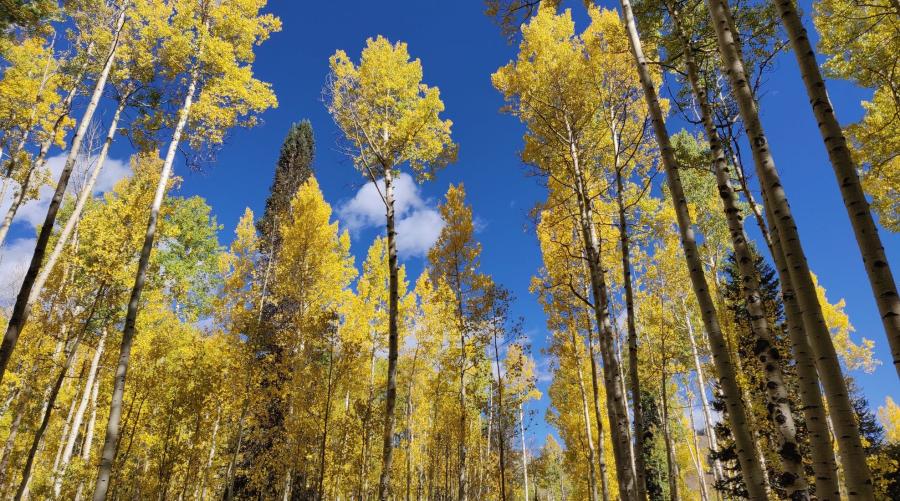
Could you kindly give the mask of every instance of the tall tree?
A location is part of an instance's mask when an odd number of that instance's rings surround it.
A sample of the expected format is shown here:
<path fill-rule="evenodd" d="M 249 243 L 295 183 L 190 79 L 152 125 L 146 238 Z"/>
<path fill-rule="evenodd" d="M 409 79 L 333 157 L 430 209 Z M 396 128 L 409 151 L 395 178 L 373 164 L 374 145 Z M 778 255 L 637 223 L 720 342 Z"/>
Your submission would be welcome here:
<path fill-rule="evenodd" d="M 437 88 L 422 84 L 422 69 L 420 60 L 411 60 L 405 43 L 391 44 L 386 38 L 368 39 L 358 65 L 353 63 L 344 51 L 338 51 L 330 58 L 331 74 L 328 86 L 328 109 L 343 132 L 355 165 L 375 186 L 385 207 L 389 274 L 388 365 L 381 474 L 379 484 L 379 499 L 384 500 L 388 498 L 392 462 L 394 415 L 396 400 L 396 376 L 399 347 L 398 308 L 398 266 L 394 183 L 402 165 L 408 164 L 420 180 L 427 180 L 438 169 L 455 160 L 457 148 L 450 138 L 451 121 L 439 118 L 444 108 Z"/>
<path fill-rule="evenodd" d="M 773 0 L 792 45 L 811 106 L 850 220 L 891 350 L 896 372 L 900 379 L 900 299 L 894 277 L 860 180 L 857 167 L 833 107 L 812 46 L 794 0 Z M 893 10 L 893 16 L 900 16 L 900 7 L 883 5 L 883 10 Z M 900 34 L 895 17 L 886 19 L 885 24 L 895 24 L 895 35 Z"/>
<path fill-rule="evenodd" d="M 613 332 L 610 319 L 608 290 L 601 259 L 601 243 L 593 200 L 597 194 L 599 173 L 589 164 L 602 147 L 606 134 L 596 135 L 593 121 L 597 113 L 607 113 L 595 90 L 597 76 L 585 55 L 584 41 L 576 35 L 570 11 L 558 16 L 552 7 L 542 5 L 540 11 L 523 30 L 523 38 L 517 60 L 506 65 L 492 76 L 494 86 L 503 93 L 510 105 L 508 109 L 519 117 L 528 127 L 523 159 L 548 178 L 551 189 L 559 191 L 561 200 L 575 200 L 575 207 L 571 207 L 572 220 L 577 224 L 581 250 L 569 250 L 583 256 L 589 271 L 590 299 L 584 298 L 593 311 L 603 361 L 604 379 L 608 396 L 607 407 L 611 428 L 620 495 L 624 500 L 633 497 L 636 488 L 621 371 L 613 347 Z M 610 27 L 601 16 L 592 20 L 599 30 Z M 615 32 L 606 31 L 605 36 L 615 38 Z"/>
<path fill-rule="evenodd" d="M 464 501 L 468 496 L 467 461 L 467 423 L 469 411 L 467 401 L 466 375 L 474 364 L 470 359 L 470 352 L 481 353 L 485 348 L 483 339 L 471 339 L 477 332 L 477 327 L 481 321 L 480 300 L 489 284 L 489 280 L 480 270 L 481 245 L 474 238 L 475 227 L 471 207 L 466 205 L 464 185 L 451 186 L 446 195 L 446 200 L 439 208 L 445 225 L 428 255 L 432 280 L 436 283 L 442 281 L 449 286 L 455 297 L 460 359 L 459 364 L 459 424 L 460 434 L 458 448 L 459 457 L 458 476 L 460 501 Z"/>
<path fill-rule="evenodd" d="M 10 358 L 29 316 L 28 300 L 42 265 L 43 260 L 64 195 L 84 138 L 94 114 L 97 109 L 119 47 L 119 37 L 124 26 L 129 8 L 127 1 L 118 7 L 118 11 L 114 17 L 114 26 L 103 66 L 96 78 L 90 100 L 86 108 L 73 138 L 53 196 L 47 210 L 26 275 L 20 288 L 0 349 L 0 382 L 4 377 Z"/>
<path fill-rule="evenodd" d="M 680 166 L 675 158 L 662 110 L 648 64 L 629 0 L 621 0 L 623 18 L 636 68 L 640 78 L 661 157 L 666 173 L 667 182 L 679 227 L 681 242 L 694 294 L 700 307 L 704 324 L 708 335 L 719 381 L 723 391 L 729 418 L 738 447 L 741 468 L 751 499 L 767 499 L 766 488 L 756 444 L 751 435 L 742 401 L 741 391 L 734 365 L 721 330 L 716 309 L 709 290 L 697 249 L 696 238 L 693 231 L 679 171 Z"/>
<path fill-rule="evenodd" d="M 258 15 L 266 0 L 251 0 L 247 3 L 236 1 L 179 3 L 171 21 L 169 35 L 161 48 L 163 60 L 177 62 L 170 70 L 176 75 L 187 75 L 187 85 L 183 95 L 183 102 L 176 112 L 176 120 L 152 204 L 134 283 L 123 328 L 123 333 L 100 469 L 93 495 L 95 501 L 106 499 L 118 442 L 123 395 L 142 292 L 145 282 L 150 255 L 153 249 L 160 208 L 167 190 L 179 144 L 190 122 L 190 144 L 196 149 L 205 143 L 213 145 L 221 144 L 226 129 L 241 124 L 253 125 L 253 114 L 276 105 L 276 99 L 268 85 L 252 77 L 253 48 L 281 26 L 278 19 L 270 15 Z M 222 96 L 243 96 L 239 99 L 229 99 L 229 107 L 216 106 Z M 243 20 L 239 25 L 233 19 Z"/>
<path fill-rule="evenodd" d="M 813 281 L 795 222 L 759 117 L 757 102 L 747 80 L 739 35 L 735 33 L 732 12 L 724 0 L 707 0 L 711 24 L 715 27 L 718 48 L 751 145 L 755 167 L 762 189 L 766 210 L 771 211 L 788 266 L 793 287 L 802 311 L 803 322 L 815 357 L 819 374 L 825 393 L 844 470 L 845 481 L 851 498 L 872 499 L 872 480 L 865 461 L 858 428 L 850 403 L 849 396 L 835 349 L 822 314 L 822 307 L 816 296 Z"/>
<path fill-rule="evenodd" d="M 282 144 L 273 179 L 266 202 L 264 215 L 256 222 L 266 253 L 271 254 L 280 246 L 280 237 L 277 233 L 278 226 L 277 219 L 286 215 L 290 209 L 290 203 L 297 190 L 313 173 L 313 166 L 315 151 L 315 143 L 312 126 L 308 119 L 292 124 Z"/>

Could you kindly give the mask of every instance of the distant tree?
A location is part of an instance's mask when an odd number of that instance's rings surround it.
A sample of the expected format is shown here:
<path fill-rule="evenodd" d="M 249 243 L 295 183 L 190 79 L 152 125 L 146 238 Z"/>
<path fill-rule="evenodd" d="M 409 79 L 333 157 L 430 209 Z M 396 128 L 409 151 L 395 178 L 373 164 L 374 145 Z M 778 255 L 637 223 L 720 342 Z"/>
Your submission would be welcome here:
<path fill-rule="evenodd" d="M 313 165 L 315 150 L 315 143 L 312 125 L 309 120 L 305 119 L 300 122 L 292 124 L 283 142 L 265 207 L 263 217 L 258 220 L 256 224 L 261 237 L 261 244 L 264 254 L 269 254 L 280 247 L 281 241 L 281 236 L 278 232 L 278 225 L 277 220 L 281 214 L 289 210 L 291 201 L 298 188 L 313 174 Z"/>

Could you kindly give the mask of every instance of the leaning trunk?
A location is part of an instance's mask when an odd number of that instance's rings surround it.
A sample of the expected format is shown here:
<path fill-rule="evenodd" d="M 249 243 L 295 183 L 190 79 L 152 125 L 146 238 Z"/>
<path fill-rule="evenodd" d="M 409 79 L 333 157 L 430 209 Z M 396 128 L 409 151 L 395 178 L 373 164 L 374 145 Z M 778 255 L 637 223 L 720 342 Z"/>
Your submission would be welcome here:
<path fill-rule="evenodd" d="M 386 392 L 383 439 L 382 468 L 379 483 L 379 501 L 384 501 L 389 497 L 393 444 L 394 411 L 396 402 L 396 377 L 398 353 L 398 297 L 399 293 L 398 278 L 398 263 L 395 225 L 393 176 L 392 167 L 386 167 L 385 172 L 385 191 L 389 278 L 389 337 L 387 387 Z"/>
<path fill-rule="evenodd" d="M 106 334 L 105 330 L 99 341 L 90 365 L 82 396 L 72 422 L 71 432 L 66 441 L 55 477 L 53 487 L 55 496 L 59 497 L 62 485 L 68 465 L 71 459 L 80 428 L 87 408 L 97 375 L 99 368 L 99 363 L 104 349 Z"/>
<path fill-rule="evenodd" d="M 800 448 L 796 438 L 796 429 L 783 376 L 782 359 L 772 340 L 759 288 L 753 256 L 746 238 L 736 196 L 731 186 L 729 167 L 713 117 L 705 88 L 700 84 L 698 67 L 694 58 L 694 50 L 680 20 L 679 13 L 669 5 L 681 42 L 693 95 L 699 106 L 702 120 L 709 144 L 719 194 L 722 202 L 736 261 L 741 277 L 741 287 L 750 321 L 751 332 L 754 338 L 754 353 L 763 368 L 769 417 L 778 433 L 779 449 L 778 454 L 781 460 L 782 472 L 780 483 L 792 499 L 804 499 L 809 497 Z"/>
<path fill-rule="evenodd" d="M 812 463 L 815 478 L 816 496 L 820 501 L 840 501 L 837 466 L 832 443 L 832 436 L 828 423 L 828 419 L 820 389 L 819 379 L 813 355 L 801 321 L 802 314 L 793 291 L 790 275 L 779 239 L 775 237 L 772 241 L 772 252 L 781 282 L 782 298 L 785 305 L 785 313 L 788 333 L 791 340 L 797 376 L 798 388 L 803 408 L 803 413 L 809 439 Z M 770 226 L 775 227 L 771 212 L 766 211 Z"/>
<path fill-rule="evenodd" d="M 95 84 L 93 93 L 75 134 L 65 163 L 39 233 L 33 255 L 16 300 L 0 349 L 0 381 L 1 383 L 19 335 L 25 326 L 29 312 L 28 304 L 35 281 L 40 270 L 58 212 L 63 200 L 67 186 L 85 135 L 98 105 L 114 62 L 121 32 L 126 18 L 127 4 L 121 8 L 109 51 L 103 68 Z"/>
<path fill-rule="evenodd" d="M 607 392 L 607 405 L 620 495 L 621 499 L 631 499 L 635 493 L 633 462 L 631 458 L 631 445 L 628 439 L 628 425 L 618 365 L 612 346 L 612 331 L 609 318 L 606 284 L 600 261 L 600 249 L 594 225 L 592 206 L 584 174 L 581 169 L 578 153 L 569 127 L 570 145 L 570 154 L 572 161 L 576 195 L 579 209 L 579 222 L 582 240 L 590 277 L 593 310 L 598 330 L 601 353 L 603 360 L 604 382 Z"/>
<path fill-rule="evenodd" d="M 711 20 L 716 32 L 718 45 L 751 146 L 757 173 L 764 196 L 767 212 L 771 212 L 775 223 L 773 234 L 780 242 L 803 319 L 803 323 L 815 358 L 819 375 L 824 388 L 829 411 L 834 426 L 849 496 L 853 499 L 873 499 L 873 486 L 859 429 L 846 384 L 830 334 L 825 322 L 796 225 L 770 151 L 765 133 L 758 115 L 757 105 L 746 76 L 739 43 L 732 30 L 731 13 L 725 0 L 706 0 Z"/>
<path fill-rule="evenodd" d="M 709 340 L 727 411 L 727 415 L 734 437 L 741 471 L 751 499 L 758 500 L 767 499 L 765 480 L 758 456 L 757 446 L 751 435 L 733 362 L 720 328 L 715 307 L 707 285 L 694 234 L 680 177 L 679 167 L 675 158 L 654 84 L 649 72 L 629 0 L 621 0 L 624 20 L 636 66 L 644 92 L 667 177 L 668 186 L 677 217 L 682 245 L 694 293 L 698 302 Z"/>
<path fill-rule="evenodd" d="M 123 331 L 119 358 L 115 376 L 109 416 L 98 476 L 93 496 L 93 501 L 102 501 L 106 499 L 120 431 L 122 405 L 127 374 L 142 290 L 144 286 L 151 252 L 153 247 L 160 208 L 167 189 L 179 143 L 189 115 L 198 81 L 198 70 L 196 66 L 192 72 L 191 79 L 179 117 L 162 169 L 152 204 L 146 232 L 138 264 L 136 277 L 128 305 Z"/>
<path fill-rule="evenodd" d="M 588 478 L 590 501 L 596 501 L 597 497 L 597 485 L 595 469 L 595 451 L 591 427 L 591 422 L 581 364 L 579 359 L 575 333 L 575 329 L 573 327 L 571 335 L 573 355 L 577 374 L 582 404 L 583 418 L 588 451 L 589 474 Z"/>
<path fill-rule="evenodd" d="M 72 213 L 69 217 L 59 235 L 53 250 L 42 267 L 33 287 L 26 308 L 30 307 L 40 294 L 57 261 L 65 248 L 69 238 L 74 230 L 80 219 L 81 214 L 88 200 L 93 193 L 94 187 L 108 155 L 111 144 L 118 128 L 118 123 L 128 98 L 122 97 L 111 121 L 109 130 L 91 173 L 77 200 Z"/>
<path fill-rule="evenodd" d="M 67 374 L 74 360 L 78 350 L 78 345 L 85 331 L 82 331 L 73 341 L 62 367 L 52 387 L 45 405 L 42 419 L 38 428 L 36 431 L 23 468 L 21 481 L 14 498 L 17 501 L 21 500 L 30 482 L 32 470 L 37 451 L 41 443 L 55 406 L 55 402 Z"/>
<path fill-rule="evenodd" d="M 790 40 L 822 138 L 825 144 L 857 242 L 890 347 L 895 368 L 900 377 L 900 299 L 895 281 L 867 200 L 859 179 L 858 172 L 832 105 L 813 50 L 794 0 L 772 0 L 781 18 Z"/>

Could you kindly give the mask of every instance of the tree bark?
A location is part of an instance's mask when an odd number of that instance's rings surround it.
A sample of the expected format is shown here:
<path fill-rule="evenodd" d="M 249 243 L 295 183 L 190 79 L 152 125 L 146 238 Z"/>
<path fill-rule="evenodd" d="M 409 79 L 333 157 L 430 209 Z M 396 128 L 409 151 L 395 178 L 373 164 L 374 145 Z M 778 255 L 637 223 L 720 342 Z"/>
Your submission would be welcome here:
<path fill-rule="evenodd" d="M 39 296 L 56 263 L 66 246 L 69 238 L 80 220 L 81 214 L 88 200 L 92 197 L 94 187 L 108 155 L 110 147 L 117 131 L 119 120 L 127 102 L 127 98 L 122 96 L 111 121 L 110 127 L 93 169 L 77 200 L 72 212 L 61 231 L 53 250 L 42 267 L 31 291 L 26 308 L 30 307 Z"/>
<path fill-rule="evenodd" d="M 150 256 L 154 243 L 160 208 L 167 189 L 179 143 L 189 115 L 198 83 L 199 69 L 195 66 L 192 71 L 188 88 L 162 169 L 152 204 L 148 223 L 138 264 L 136 276 L 129 303 L 124 324 L 119 358 L 115 376 L 109 416 L 99 471 L 93 495 L 93 501 L 105 501 L 116 453 L 125 385 L 142 291 L 145 283 Z"/>
<path fill-rule="evenodd" d="M 873 499 L 873 485 L 861 439 L 859 428 L 832 340 L 824 319 L 798 232 L 758 114 L 755 98 L 748 83 L 741 54 L 740 43 L 732 29 L 731 13 L 725 0 L 707 0 L 711 23 L 715 27 L 719 49 L 751 146 L 757 173 L 767 206 L 767 212 L 772 212 L 775 227 L 773 233 L 780 241 L 803 319 L 804 326 L 812 348 L 834 426 L 850 499 Z"/>
<path fill-rule="evenodd" d="M 503 381 L 500 363 L 500 358 L 497 334 L 498 333 L 494 332 L 493 341 L 498 393 L 497 409 L 498 421 L 498 435 L 500 490 L 500 501 L 506 501 L 506 483 L 505 460 L 505 447 L 503 415 Z M 587 433 L 590 442 L 590 431 L 588 428 Z M 490 431 L 487 438 L 490 442 Z M 582 394 L 584 393 L 582 383 Z M 595 501 L 592 496 L 591 501 Z M 593 472 L 593 466 L 590 471 Z M 588 426 L 586 419 L 586 426 Z M 585 413 L 587 412 L 585 407 Z"/>
<path fill-rule="evenodd" d="M 758 458 L 757 446 L 751 435 L 733 362 L 720 328 L 715 307 L 707 285 L 688 211 L 677 163 L 671 145 L 654 84 L 649 72 L 629 0 L 621 0 L 624 20 L 636 66 L 644 92 L 667 177 L 667 182 L 678 222 L 682 246 L 694 293 L 700 308 L 723 393 L 728 417 L 734 436 L 741 471 L 751 499 L 758 500 L 767 500 L 765 481 Z"/>
<path fill-rule="evenodd" d="M 589 476 L 588 477 L 590 501 L 597 501 L 597 482 L 594 462 L 595 460 L 595 451 L 591 428 L 591 422 L 588 407 L 588 401 L 583 378 L 581 364 L 579 359 L 575 328 L 573 326 L 571 334 L 571 339 L 573 355 L 579 386 L 582 402 L 583 417 L 588 449 Z"/>
<path fill-rule="evenodd" d="M 390 489 L 393 442 L 394 412 L 396 401 L 396 377 L 399 339 L 398 332 L 398 302 L 399 298 L 398 269 L 398 264 L 395 223 L 393 174 L 392 168 L 387 166 L 384 170 L 385 176 L 385 195 L 389 277 L 389 326 L 388 369 L 385 408 L 383 440 L 382 467 L 379 483 L 379 501 L 387 501 Z"/>
<path fill-rule="evenodd" d="M 616 194 L 619 222 L 620 243 L 623 271 L 623 283 L 625 294 L 627 331 L 628 340 L 629 376 L 632 404 L 634 435 L 634 451 L 633 456 L 636 474 L 636 491 L 638 500 L 643 500 L 647 498 L 646 485 L 646 468 L 644 454 L 644 444 L 643 415 L 640 397 L 640 382 L 638 370 L 638 337 L 635 321 L 634 298 L 630 257 L 630 241 L 627 218 L 624 201 L 624 186 L 621 169 L 617 166 L 615 170 L 617 190 Z"/>
<path fill-rule="evenodd" d="M 803 414 L 808 434 L 813 469 L 815 478 L 816 496 L 820 501 L 837 501 L 841 500 L 838 482 L 838 472 L 827 415 L 820 390 L 819 379 L 814 359 L 802 322 L 802 315 L 793 290 L 790 275 L 779 239 L 772 238 L 772 255 L 781 280 L 781 288 L 788 333 L 791 340 L 797 375 L 799 393 L 803 408 Z M 775 227 L 771 212 L 766 211 L 770 226 Z"/>
<path fill-rule="evenodd" d="M 73 139 L 69 152 L 36 242 L 36 246 L 29 266 L 14 305 L 7 329 L 0 347 L 0 381 L 1 383 L 19 336 L 26 324 L 29 313 L 27 306 L 35 280 L 40 270 L 58 212 L 63 200 L 67 186 L 85 134 L 97 108 L 114 61 L 119 44 L 119 38 L 125 22 L 128 4 L 126 3 L 121 8 L 106 61 L 94 87 L 93 93 Z"/>
<path fill-rule="evenodd" d="M 524 500 L 529 501 L 528 471 L 527 450 L 526 445 L 524 421 L 524 402 L 519 402 L 520 428 L 522 447 L 522 458 L 524 482 L 523 484 L 524 492 Z"/>
<path fill-rule="evenodd" d="M 684 310 L 688 333 L 688 337 L 691 347 L 698 387 L 698 394 L 704 415 L 705 431 L 707 438 L 709 448 L 711 452 L 718 452 L 718 447 L 709 403 L 706 393 L 706 384 L 700 359 L 694 331 L 686 305 L 682 298 L 682 307 Z M 724 478 L 724 473 L 720 461 L 716 458 L 713 463 L 713 471 L 715 480 L 720 480 Z"/>
<path fill-rule="evenodd" d="M 624 500 L 631 500 L 635 495 L 634 472 L 632 468 L 631 445 L 628 439 L 628 425 L 618 365 L 612 346 L 612 330 L 610 325 L 606 284 L 600 261 L 600 247 L 594 224 L 592 205 L 571 127 L 567 119 L 566 124 L 569 137 L 570 149 L 579 214 L 579 223 L 583 247 L 588 266 L 593 301 L 591 305 L 594 313 L 598 331 L 601 354 L 603 358 L 604 384 L 607 391 L 607 410 L 609 417 L 620 496 Z"/>
<path fill-rule="evenodd" d="M 59 466 L 54 477 L 53 487 L 55 496 L 59 497 L 67 468 L 72 456 L 75 444 L 78 437 L 78 431 L 81 426 L 99 370 L 99 363 L 104 349 L 107 331 L 105 329 L 99 340 L 93 356 L 90 365 L 82 396 L 73 419 L 71 430 L 72 430 L 65 443 Z"/>
<path fill-rule="evenodd" d="M 721 199 L 735 257 L 741 277 L 741 289 L 750 320 L 751 333 L 754 338 L 754 353 L 762 367 L 767 397 L 767 410 L 773 425 L 778 432 L 779 450 L 782 471 L 780 482 L 792 499 L 807 499 L 809 495 L 800 448 L 796 438 L 796 429 L 783 376 L 782 357 L 773 343 L 759 288 L 754 259 L 744 231 L 743 223 L 735 194 L 731 186 L 731 177 L 720 137 L 713 121 L 712 111 L 705 89 L 700 83 L 698 66 L 694 57 L 695 50 L 681 22 L 679 12 L 667 2 L 667 6 L 674 21 L 681 43 L 692 93 L 699 108 L 709 146 L 719 194 Z"/>
<path fill-rule="evenodd" d="M 597 366 L 596 352 L 590 318 L 587 318 L 588 332 L 589 355 L 591 366 L 591 376 L 593 400 L 593 409 L 595 418 L 597 422 L 597 453 L 598 473 L 600 481 L 600 499 L 603 501 L 609 501 L 610 497 L 608 482 L 608 475 L 605 454 L 605 437 L 600 406 L 600 397 L 598 379 L 599 370 Z"/>
<path fill-rule="evenodd" d="M 822 139 L 826 147 L 857 242 L 890 347 L 896 372 L 900 378 L 900 299 L 892 272 L 867 200 L 859 179 L 858 171 L 833 108 L 815 55 L 794 0 L 771 0 L 781 17 L 790 40 Z"/>
<path fill-rule="evenodd" d="M 85 332 L 87 325 L 85 325 L 85 329 L 72 341 L 72 345 L 66 355 L 65 361 L 52 387 L 45 404 L 41 422 L 35 434 L 22 471 L 22 477 L 16 493 L 14 497 L 15 501 L 20 501 L 30 481 L 34 460 L 53 411 L 57 397 L 67 374 L 74 360 L 78 350 L 79 343 Z"/>

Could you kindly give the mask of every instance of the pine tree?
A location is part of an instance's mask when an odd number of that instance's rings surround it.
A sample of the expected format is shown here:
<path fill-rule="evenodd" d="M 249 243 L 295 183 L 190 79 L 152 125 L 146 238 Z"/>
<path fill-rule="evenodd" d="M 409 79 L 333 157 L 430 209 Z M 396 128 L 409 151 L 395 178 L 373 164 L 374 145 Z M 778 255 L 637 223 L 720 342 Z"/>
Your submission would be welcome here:
<path fill-rule="evenodd" d="M 281 244 L 281 237 L 278 233 L 278 218 L 287 216 L 291 201 L 298 188 L 312 176 L 315 151 L 315 142 L 311 123 L 305 119 L 300 122 L 292 124 L 282 144 L 273 179 L 266 202 L 263 216 L 256 223 L 259 232 L 264 254 L 274 256 Z"/>

